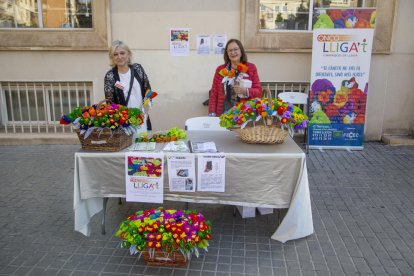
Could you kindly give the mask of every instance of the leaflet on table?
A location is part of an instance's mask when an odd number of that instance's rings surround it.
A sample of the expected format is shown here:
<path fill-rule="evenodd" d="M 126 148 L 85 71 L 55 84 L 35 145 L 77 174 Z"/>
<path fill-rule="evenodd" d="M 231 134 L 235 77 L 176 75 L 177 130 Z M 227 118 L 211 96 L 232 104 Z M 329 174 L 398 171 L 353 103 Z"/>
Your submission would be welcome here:
<path fill-rule="evenodd" d="M 196 181 L 195 166 L 195 156 L 191 154 L 167 154 L 167 160 L 169 183 L 169 190 L 173 192 L 195 192 Z"/>
<path fill-rule="evenodd" d="M 178 141 L 173 141 L 169 142 L 164 146 L 163 151 L 180 152 L 188 152 L 189 150 L 189 149 L 184 141 L 180 140 Z"/>
<path fill-rule="evenodd" d="M 154 151 L 155 149 L 156 143 L 154 142 L 137 142 L 139 143 L 134 143 L 129 149 L 133 151 Z"/>
<path fill-rule="evenodd" d="M 125 152 L 126 196 L 126 201 L 156 203 L 163 203 L 163 181 L 164 155 L 163 153 L 141 152 Z"/>
<path fill-rule="evenodd" d="M 204 142 L 192 141 L 188 141 L 188 144 L 189 142 L 191 152 L 196 153 L 201 153 L 212 152 L 210 153 L 218 152 L 218 151 L 214 142 L 212 141 Z"/>
<path fill-rule="evenodd" d="M 225 192 L 225 162 L 226 158 L 222 153 L 214 154 L 198 154 L 198 168 L 197 187 L 197 191 L 221 192 Z"/>

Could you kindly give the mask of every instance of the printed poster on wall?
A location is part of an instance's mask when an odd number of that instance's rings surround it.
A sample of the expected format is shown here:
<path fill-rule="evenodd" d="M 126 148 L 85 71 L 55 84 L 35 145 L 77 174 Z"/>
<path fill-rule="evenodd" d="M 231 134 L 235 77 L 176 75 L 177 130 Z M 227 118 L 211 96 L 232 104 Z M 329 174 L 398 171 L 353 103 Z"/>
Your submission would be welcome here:
<path fill-rule="evenodd" d="M 374 9 L 317 9 L 318 18 L 314 25 L 312 58 L 311 85 L 309 99 L 309 115 L 308 140 L 309 148 L 331 148 L 362 149 L 365 119 L 371 56 L 376 13 Z"/>
<path fill-rule="evenodd" d="M 189 29 L 187 28 L 174 28 L 170 29 L 170 55 L 173 56 L 188 56 L 189 54 Z"/>
<path fill-rule="evenodd" d="M 227 35 L 214 35 L 213 40 L 214 49 L 214 53 L 217 55 L 223 55 L 225 50 L 225 46 L 227 42 Z"/>
<path fill-rule="evenodd" d="M 128 152 L 125 154 L 126 186 L 126 201 L 154 203 L 163 203 L 163 173 L 164 165 L 163 163 L 164 157 L 163 153 Z"/>
<path fill-rule="evenodd" d="M 210 35 L 197 35 L 197 54 L 202 55 L 209 55 L 210 53 Z"/>

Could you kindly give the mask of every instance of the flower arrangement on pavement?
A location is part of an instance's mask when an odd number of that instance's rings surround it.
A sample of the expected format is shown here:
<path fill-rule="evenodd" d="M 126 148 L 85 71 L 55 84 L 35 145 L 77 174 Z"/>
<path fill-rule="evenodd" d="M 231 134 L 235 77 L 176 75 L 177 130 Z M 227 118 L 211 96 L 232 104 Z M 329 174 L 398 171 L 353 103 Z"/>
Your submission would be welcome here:
<path fill-rule="evenodd" d="M 80 134 L 87 138 L 95 129 L 102 130 L 106 128 L 115 131 L 121 129 L 129 135 L 133 133 L 135 127 L 142 125 L 144 121 L 144 115 L 139 108 L 131 108 L 121 105 L 111 103 L 113 104 L 99 104 L 90 106 L 78 107 L 68 114 L 62 116 L 59 123 L 64 125 L 71 124 L 80 129 Z"/>
<path fill-rule="evenodd" d="M 264 123 L 266 125 L 280 125 L 281 128 L 287 128 L 291 136 L 293 136 L 296 130 L 301 131 L 308 126 L 308 116 L 297 106 L 290 103 L 284 102 L 279 98 L 254 98 L 250 100 L 236 103 L 234 106 L 220 116 L 220 126 L 230 129 L 236 126 L 240 126 L 240 128 L 244 128 L 248 124 Z"/>
<path fill-rule="evenodd" d="M 182 253 L 188 260 L 193 252 L 198 258 L 199 254 L 199 249 L 207 250 L 211 236 L 211 223 L 205 219 L 203 215 L 194 211 L 188 210 L 183 211 L 170 209 L 165 209 L 161 207 L 156 209 L 141 210 L 130 216 L 120 224 L 119 229 L 115 234 L 122 239 L 121 246 L 125 248 L 129 248 L 131 255 L 148 250 L 150 255 L 154 255 L 156 250 L 161 250 L 167 253 L 178 251 Z"/>

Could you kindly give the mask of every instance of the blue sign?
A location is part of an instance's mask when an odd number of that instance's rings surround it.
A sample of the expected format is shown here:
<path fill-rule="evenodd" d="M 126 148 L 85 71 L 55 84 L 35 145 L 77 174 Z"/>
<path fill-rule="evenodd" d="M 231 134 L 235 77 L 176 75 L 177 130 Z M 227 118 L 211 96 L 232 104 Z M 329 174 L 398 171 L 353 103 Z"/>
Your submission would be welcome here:
<path fill-rule="evenodd" d="M 362 147 L 363 143 L 364 124 L 340 124 L 334 123 L 332 124 L 309 124 L 308 129 L 308 144 L 311 146 L 331 146 L 338 147 L 336 146 L 347 147 Z"/>

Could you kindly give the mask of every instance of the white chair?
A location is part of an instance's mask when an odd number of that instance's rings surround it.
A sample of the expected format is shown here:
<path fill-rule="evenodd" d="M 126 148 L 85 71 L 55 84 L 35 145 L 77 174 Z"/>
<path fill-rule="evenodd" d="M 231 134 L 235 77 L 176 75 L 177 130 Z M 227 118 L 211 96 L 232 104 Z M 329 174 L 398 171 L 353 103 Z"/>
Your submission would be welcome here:
<path fill-rule="evenodd" d="M 308 96 L 306 93 L 298 92 L 283 92 L 276 95 L 284 101 L 287 102 L 298 105 L 302 105 L 306 106 L 308 103 Z"/>
<path fill-rule="evenodd" d="M 220 131 L 227 131 L 227 129 L 223 127 L 221 127 L 219 123 L 220 121 L 219 117 L 214 117 L 206 116 L 204 117 L 196 117 L 190 118 L 185 121 L 185 130 L 199 130 Z"/>
<path fill-rule="evenodd" d="M 291 103 L 295 105 L 297 105 L 303 110 L 306 115 L 308 115 L 308 96 L 306 93 L 298 92 L 282 92 L 277 95 L 277 97 L 278 97 L 285 102 Z M 304 138 L 304 143 L 306 151 L 306 153 L 308 153 L 307 134 L 307 128 L 305 129 Z"/>

